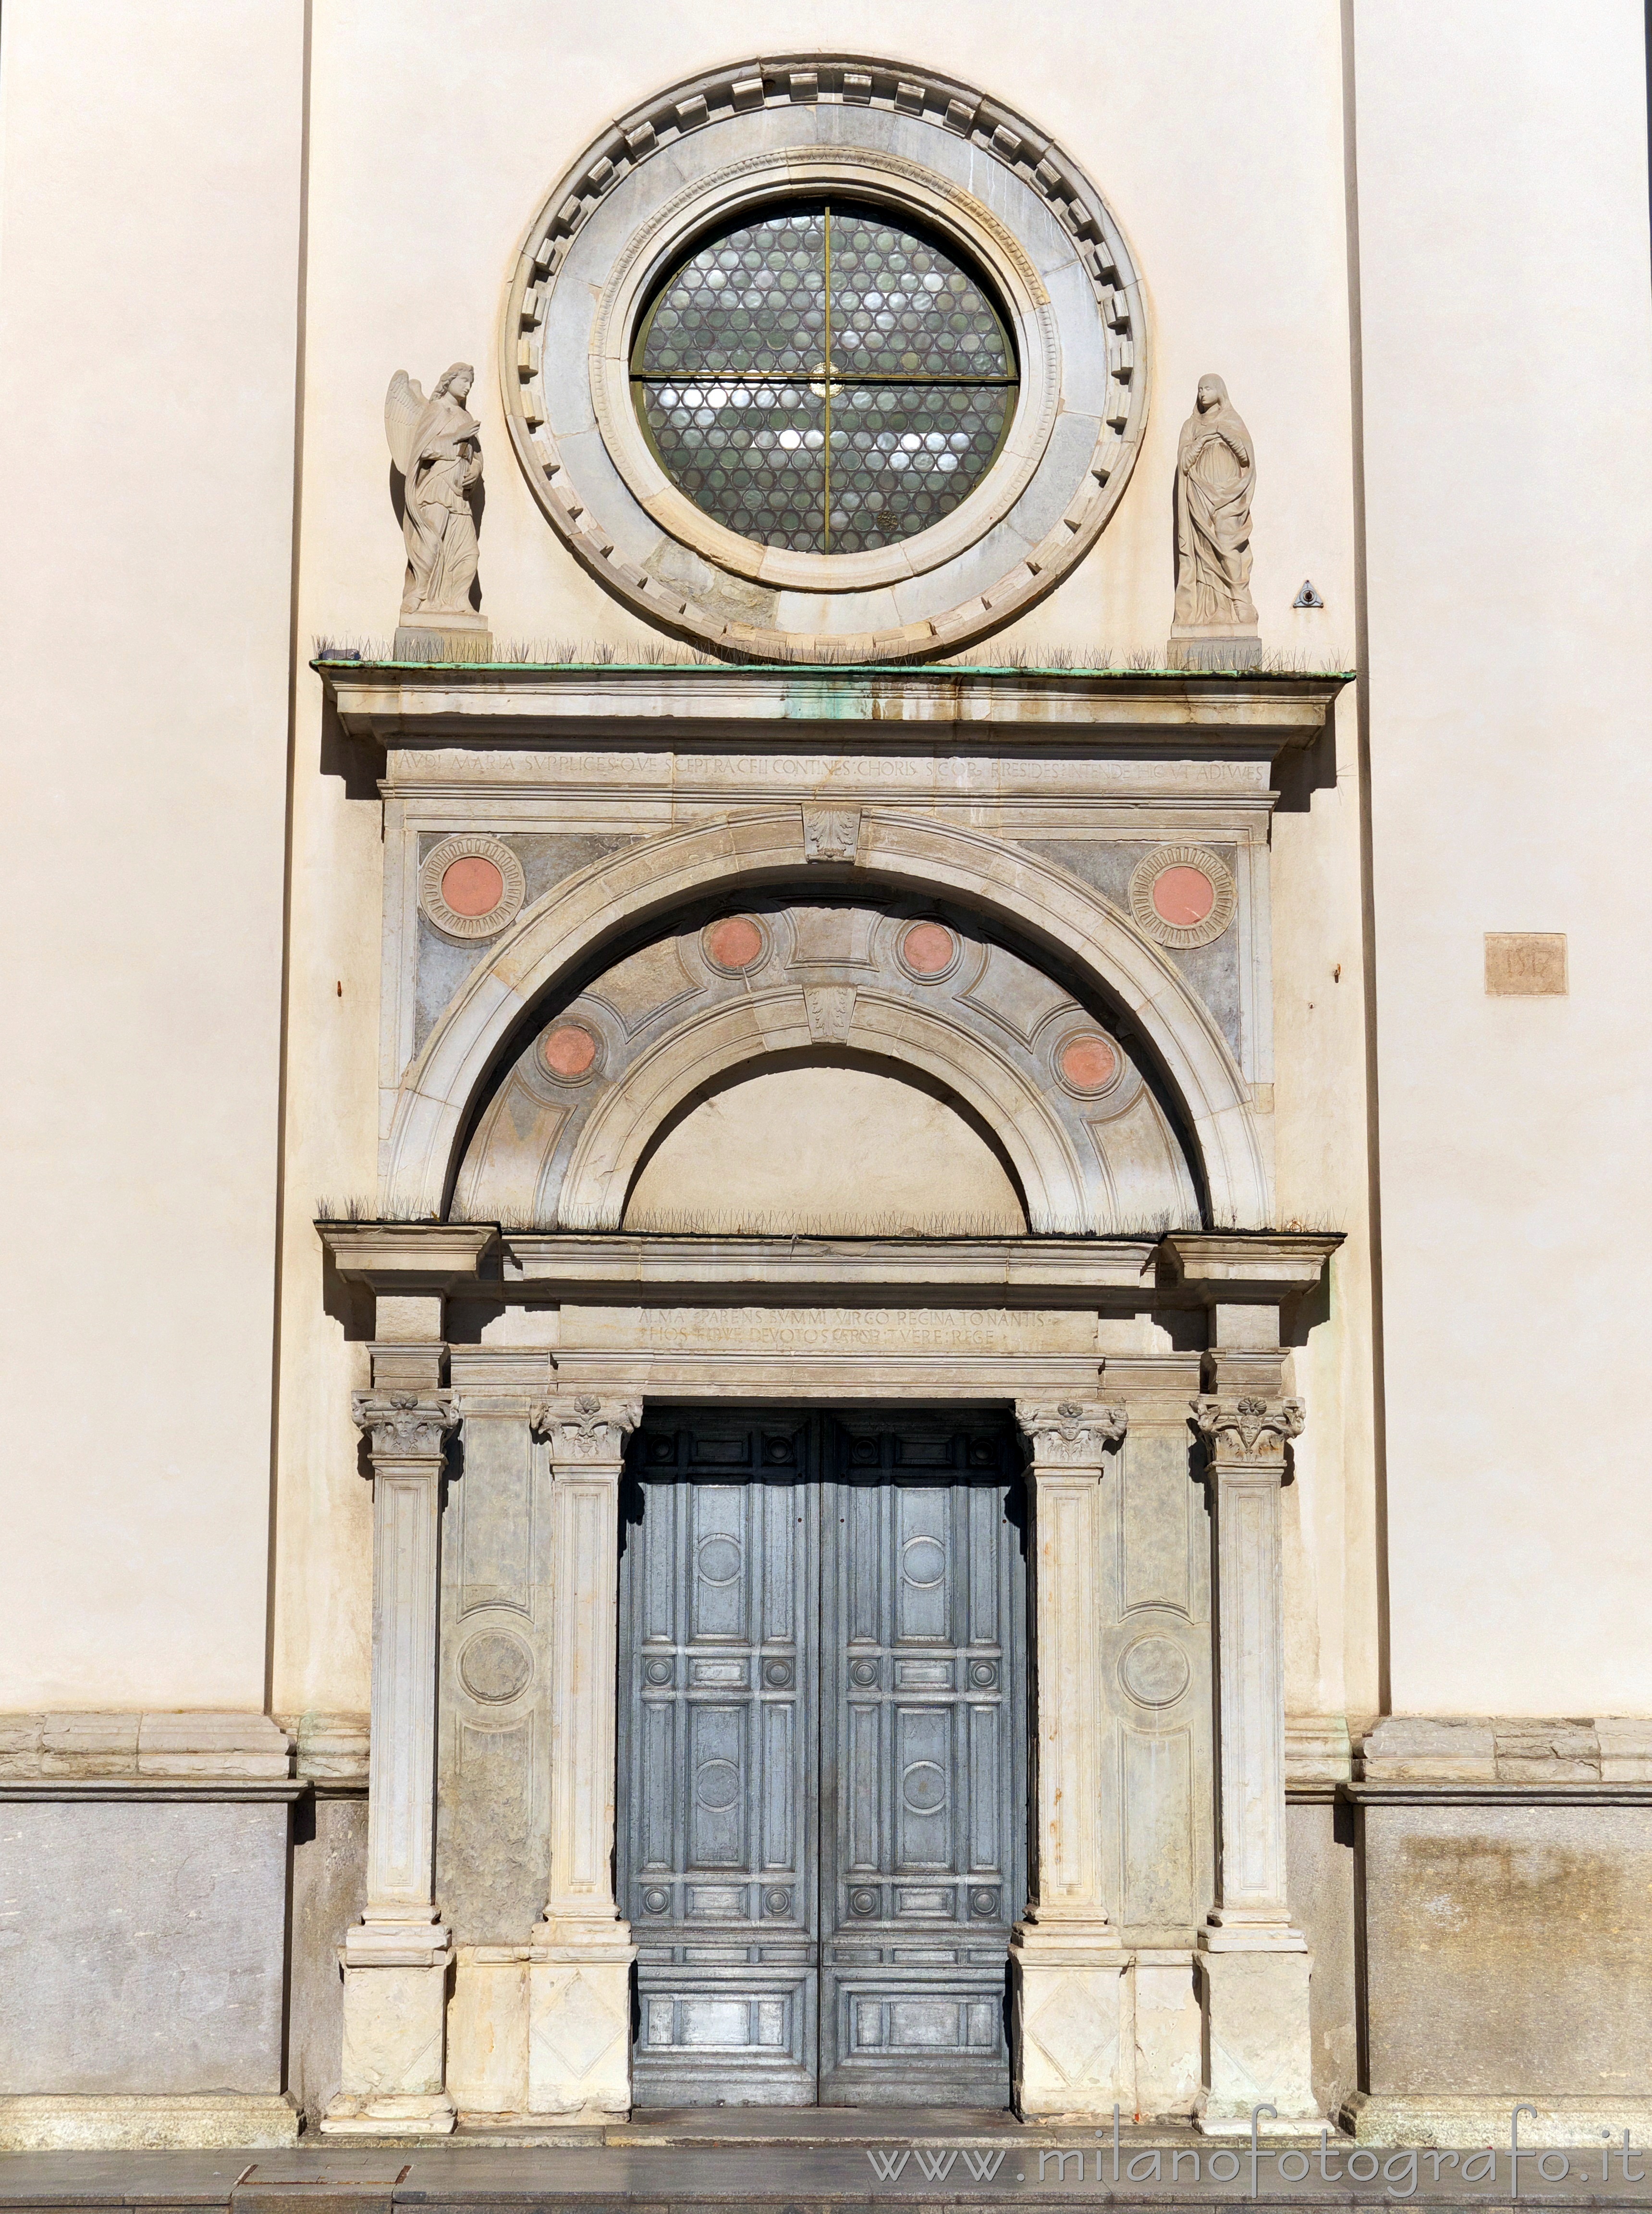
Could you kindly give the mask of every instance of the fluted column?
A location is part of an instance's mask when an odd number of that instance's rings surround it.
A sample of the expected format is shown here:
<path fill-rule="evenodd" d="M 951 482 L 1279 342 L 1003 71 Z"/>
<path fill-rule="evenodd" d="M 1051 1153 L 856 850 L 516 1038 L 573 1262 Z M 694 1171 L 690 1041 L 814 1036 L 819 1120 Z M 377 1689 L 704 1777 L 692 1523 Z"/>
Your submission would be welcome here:
<path fill-rule="evenodd" d="M 1102 1721 L 1098 1667 L 1101 1607 L 1103 1479 L 1109 1449 L 1119 1446 L 1128 1426 L 1123 1407 L 1072 1402 L 1017 1404 L 1017 1420 L 1030 1442 L 1035 1555 L 1034 1866 L 1031 1898 L 1011 1944 L 1015 1983 L 1016 2101 L 1024 2116 L 1109 2119 L 1114 2105 L 1133 2101 L 1134 2058 L 1122 2050 L 1123 1979 L 1127 1960 L 1104 1898 L 1100 1820 Z"/>
<path fill-rule="evenodd" d="M 1281 1491 L 1287 1473 L 1286 1446 L 1303 1428 L 1302 1403 L 1276 1395 L 1283 1355 L 1215 1354 L 1210 1359 L 1215 1392 L 1191 1402 L 1195 1425 L 1203 1441 L 1215 1537 L 1219 1743 L 1219 1863 L 1216 1899 L 1200 1937 L 1200 1972 L 1206 2017 L 1205 2075 L 1196 2119 L 1212 2133 L 1249 2130 L 1251 2111 L 1261 2102 L 1277 2108 L 1276 2129 L 1314 2119 L 1308 2009 L 1309 1962 L 1305 1937 L 1291 1921 L 1287 1895 L 1284 1722 L 1284 1635 Z"/>
<path fill-rule="evenodd" d="M 346 1939 L 342 2081 L 321 2126 L 328 2134 L 447 2134 L 456 2119 L 444 2087 L 445 1994 L 452 1933 L 441 1923 L 433 1894 L 437 1618 L 441 1492 L 446 1441 L 458 1418 L 438 1388 L 440 1348 L 433 1345 L 418 1356 L 430 1373 L 421 1386 L 357 1393 L 353 1417 L 368 1435 L 374 1492 L 373 1597 L 366 1909 Z M 415 1357 L 399 1348 L 393 1359 L 405 1368 Z"/>
<path fill-rule="evenodd" d="M 630 2111 L 630 1974 L 636 1951 L 614 1897 L 612 1868 L 615 1840 L 619 1489 L 626 1440 L 641 1418 L 641 1402 L 589 1392 L 564 1392 L 535 1412 L 535 1432 L 548 1444 L 552 1473 L 552 1568 L 551 1875 L 544 1917 L 533 1934 L 530 1964 L 529 2078 L 530 2107 L 535 2113 L 608 2118 Z"/>

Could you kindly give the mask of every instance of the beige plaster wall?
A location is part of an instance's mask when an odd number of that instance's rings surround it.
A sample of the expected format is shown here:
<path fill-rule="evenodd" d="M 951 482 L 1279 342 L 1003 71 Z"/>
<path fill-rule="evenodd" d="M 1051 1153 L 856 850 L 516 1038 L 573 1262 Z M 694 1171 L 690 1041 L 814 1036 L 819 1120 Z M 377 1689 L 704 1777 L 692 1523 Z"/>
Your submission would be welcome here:
<path fill-rule="evenodd" d="M 1 1326 L 10 1414 L 0 1586 L 0 1706 L 261 1707 L 264 1702 L 303 15 L 300 0 L 171 0 L 165 9 L 110 6 L 106 0 L 8 0 L 0 40 L 0 394 L 13 433 L 9 528 L 0 535 L 0 696 L 3 696 L 8 878 L 0 956 L 0 1130 L 7 1188 Z"/>
<path fill-rule="evenodd" d="M 1557 11 L 1540 0 L 1355 0 L 1381 1187 L 1395 1711 L 1648 1712 L 1652 1697 L 1644 1595 L 1652 1565 L 1640 1399 L 1652 1265 L 1652 1193 L 1643 1169 L 1652 1055 L 1652 971 L 1637 839 L 1650 799 L 1652 308 L 1649 308 L 1644 13 L 1632 0 Z M 1483 987 L 1483 933 L 1529 928 L 1569 933 L 1571 994 L 1564 999 L 1487 998 Z"/>
<path fill-rule="evenodd" d="M 484 604 L 497 638 L 645 644 L 647 636 L 566 555 L 534 505 L 508 448 L 498 392 L 497 321 L 521 230 L 556 177 L 609 116 L 654 89 L 727 56 L 806 47 L 890 52 L 953 71 L 1022 107 L 1064 142 L 1106 193 L 1144 272 L 1153 321 L 1155 392 L 1146 443 L 1126 499 L 1093 556 L 1003 643 L 1035 658 L 1049 645 L 1161 654 L 1172 610 L 1170 488 L 1178 432 L 1202 371 L 1222 373 L 1259 450 L 1254 590 L 1269 648 L 1345 666 L 1355 638 L 1340 44 L 1335 10 L 1262 0 L 1237 11 L 1214 0 L 1107 0 L 1030 23 L 994 0 L 909 0 L 896 16 L 868 0 L 776 0 L 759 24 L 734 0 L 673 12 L 636 0 L 592 10 L 503 0 L 460 15 L 433 0 L 403 0 L 389 39 L 380 7 L 353 0 L 316 11 L 314 27 L 300 636 L 389 639 L 399 600 L 403 552 L 389 498 L 382 415 L 385 383 L 401 367 L 427 385 L 455 358 L 475 363 L 488 491 L 480 541 Z M 276 1697 L 278 1711 L 365 1706 L 369 1510 L 346 1410 L 349 1388 L 366 1379 L 338 1287 L 325 1285 L 312 1220 L 318 1199 L 371 1196 L 376 1109 L 377 810 L 370 796 L 377 761 L 323 726 L 319 682 L 302 668 L 297 679 Z M 1370 1651 L 1369 1604 L 1343 1622 L 1344 1489 L 1369 1496 L 1367 1336 L 1357 1311 L 1360 1261 L 1349 1258 L 1354 1300 L 1306 1353 L 1317 1406 L 1335 1389 L 1348 1402 L 1347 1426 L 1304 1459 L 1296 1501 L 1306 1533 L 1292 1578 L 1294 1704 L 1340 1706 L 1343 1642 Z M 1357 1053 L 1324 1074 L 1314 1029 L 1298 1026 L 1280 1075 L 1282 1112 L 1302 1131 L 1325 1095 L 1355 1145 L 1364 1127 Z M 1275 951 L 1303 979 L 1343 957 L 1349 893 L 1333 906 L 1286 892 Z M 1336 878 L 1358 841 L 1342 796 L 1320 794 L 1292 835 L 1288 874 L 1318 887 Z M 1315 1171 L 1282 1179 L 1303 1215 L 1356 1231 L 1363 1162 L 1325 1181 Z M 1289 609 L 1305 575 L 1325 596 L 1323 615 Z"/>

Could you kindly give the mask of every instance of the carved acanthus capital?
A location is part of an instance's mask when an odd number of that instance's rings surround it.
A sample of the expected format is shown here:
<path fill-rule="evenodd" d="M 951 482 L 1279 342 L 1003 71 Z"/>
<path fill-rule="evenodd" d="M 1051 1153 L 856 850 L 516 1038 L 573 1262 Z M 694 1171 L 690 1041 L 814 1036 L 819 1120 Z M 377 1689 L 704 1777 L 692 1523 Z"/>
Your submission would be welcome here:
<path fill-rule="evenodd" d="M 604 1398 L 591 1392 L 555 1398 L 536 1407 L 530 1419 L 535 1434 L 549 1442 L 553 1468 L 564 1464 L 577 1465 L 619 1465 L 627 1438 L 641 1422 L 642 1404 L 640 1399 Z"/>
<path fill-rule="evenodd" d="M 1099 1468 L 1106 1446 L 1119 1445 L 1127 1432 L 1128 1416 L 1124 1407 L 1069 1401 L 1053 1404 L 1017 1402 L 1016 1422 L 1031 1443 L 1035 1463 L 1052 1467 Z"/>
<path fill-rule="evenodd" d="M 427 1397 L 409 1390 L 356 1392 L 352 1403 L 352 1416 L 358 1426 L 368 1434 L 373 1461 L 442 1461 L 447 1439 L 459 1425 L 460 1415 L 446 1397 Z"/>
<path fill-rule="evenodd" d="M 1252 1396 L 1233 1399 L 1203 1397 L 1190 1402 L 1196 1424 L 1207 1446 L 1211 1459 L 1272 1466 L 1282 1471 L 1285 1444 L 1302 1431 L 1305 1417 L 1303 1401 L 1294 1398 L 1272 1402 Z"/>

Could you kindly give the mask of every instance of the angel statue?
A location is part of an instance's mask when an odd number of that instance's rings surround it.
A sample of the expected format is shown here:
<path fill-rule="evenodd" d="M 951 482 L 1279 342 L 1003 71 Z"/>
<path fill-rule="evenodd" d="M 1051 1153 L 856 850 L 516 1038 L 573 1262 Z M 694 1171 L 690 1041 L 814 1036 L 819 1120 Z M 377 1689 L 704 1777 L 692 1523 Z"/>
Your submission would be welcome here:
<path fill-rule="evenodd" d="M 475 373 L 470 364 L 456 362 L 438 380 L 428 401 L 418 383 L 399 370 L 390 382 L 385 402 L 385 426 L 391 455 L 406 483 L 403 527 L 407 560 L 401 620 L 403 630 L 485 632 L 485 620 L 472 608 L 471 593 L 478 566 L 477 529 L 471 494 L 482 476 L 479 424 L 467 409 Z"/>
<path fill-rule="evenodd" d="M 1257 612 L 1248 588 L 1251 568 L 1250 502 L 1255 480 L 1254 453 L 1249 432 L 1230 401 L 1222 378 L 1208 374 L 1199 380 L 1195 411 L 1183 427 L 1178 444 L 1176 481 L 1177 582 L 1174 635 L 1227 639 L 1257 637 Z"/>

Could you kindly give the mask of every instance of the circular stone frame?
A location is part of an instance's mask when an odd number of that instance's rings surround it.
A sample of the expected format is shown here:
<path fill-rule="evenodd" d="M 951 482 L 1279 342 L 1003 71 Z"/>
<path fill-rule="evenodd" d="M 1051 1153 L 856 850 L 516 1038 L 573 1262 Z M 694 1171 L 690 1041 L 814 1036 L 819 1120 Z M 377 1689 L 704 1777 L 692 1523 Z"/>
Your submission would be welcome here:
<path fill-rule="evenodd" d="M 525 876 L 516 853 L 499 840 L 484 835 L 458 835 L 444 838 L 430 851 L 420 867 L 419 896 L 420 908 L 432 926 L 448 938 L 460 941 L 472 941 L 498 936 L 517 918 L 525 898 Z M 472 858 L 484 859 L 499 869 L 503 888 L 499 901 L 485 914 L 467 916 L 449 907 L 441 888 L 447 872 L 457 860 Z"/>
<path fill-rule="evenodd" d="M 1129 897 L 1133 919 L 1144 935 L 1165 948 L 1187 950 L 1213 943 L 1228 929 L 1237 908 L 1237 892 L 1233 873 L 1221 856 L 1207 848 L 1188 846 L 1159 847 L 1140 862 L 1130 876 Z M 1183 927 L 1166 922 L 1152 905 L 1153 887 L 1159 877 L 1172 867 L 1189 867 L 1204 875 L 1211 884 L 1214 897 L 1210 913 L 1198 924 Z"/>
<path fill-rule="evenodd" d="M 1031 123 L 959 82 L 872 58 L 809 55 L 739 64 L 670 88 L 616 122 L 585 152 L 527 227 L 507 298 L 499 366 L 512 445 L 542 511 L 589 572 L 652 624 L 725 657 L 814 662 L 915 659 L 955 651 L 1025 614 L 1086 554 L 1122 497 L 1141 442 L 1148 403 L 1147 333 L 1141 284 L 1118 225 L 1083 172 Z M 1003 304 L 1017 350 L 1020 382 L 1012 424 L 988 474 L 949 516 L 894 545 L 835 556 L 768 547 L 719 525 L 666 475 L 635 414 L 629 353 L 638 319 L 662 277 L 707 229 L 776 199 L 834 193 L 884 205 L 941 234 L 982 268 Z"/>

